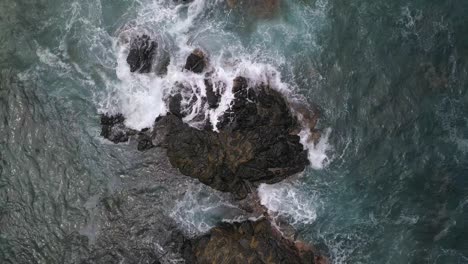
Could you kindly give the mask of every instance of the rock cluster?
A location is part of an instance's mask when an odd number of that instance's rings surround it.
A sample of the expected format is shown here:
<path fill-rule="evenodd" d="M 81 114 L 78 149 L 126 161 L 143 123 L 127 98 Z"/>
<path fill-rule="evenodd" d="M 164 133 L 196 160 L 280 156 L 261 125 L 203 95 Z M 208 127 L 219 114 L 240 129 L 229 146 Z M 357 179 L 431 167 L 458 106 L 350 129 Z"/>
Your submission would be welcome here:
<path fill-rule="evenodd" d="M 203 128 L 195 128 L 183 122 L 185 114 L 182 109 L 183 93 L 172 94 L 167 103 L 169 111 L 167 115 L 156 118 L 153 128 L 136 131 L 125 126 L 125 118 L 122 114 L 101 116 L 102 136 L 115 143 L 127 142 L 132 137 L 138 142 L 138 150 L 145 151 L 157 146 L 166 149 L 170 163 L 183 174 L 197 179 L 201 182 L 217 190 L 231 193 L 239 199 L 245 198 L 259 183 L 275 183 L 304 170 L 309 163 L 306 151 L 300 142 L 298 134 L 301 128 L 298 119 L 291 111 L 291 107 L 283 95 L 266 84 L 253 84 L 246 78 L 239 76 L 232 80 L 232 91 L 234 98 L 227 111 L 221 116 L 216 124 L 207 123 Z M 256 221 L 245 221 L 241 223 L 223 224 L 213 229 L 206 235 L 192 239 L 182 237 L 178 240 L 181 244 L 179 250 L 187 263 L 318 263 L 312 249 L 307 247 L 298 247 L 275 230 L 266 219 Z M 127 60 L 132 72 L 147 73 L 151 70 L 157 43 L 144 34 L 132 40 Z M 196 49 L 188 56 L 184 69 L 201 75 L 208 66 L 207 58 L 201 50 Z M 215 109 L 220 105 L 221 93 L 213 88 L 213 80 L 207 72 L 205 76 L 206 98 L 202 99 L 209 109 Z"/>

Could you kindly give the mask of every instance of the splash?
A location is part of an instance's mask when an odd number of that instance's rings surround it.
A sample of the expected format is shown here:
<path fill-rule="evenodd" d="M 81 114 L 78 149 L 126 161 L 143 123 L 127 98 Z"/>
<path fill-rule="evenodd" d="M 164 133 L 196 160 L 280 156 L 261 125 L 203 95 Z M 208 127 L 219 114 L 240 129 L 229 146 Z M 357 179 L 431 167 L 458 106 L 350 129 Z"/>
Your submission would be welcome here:
<path fill-rule="evenodd" d="M 278 183 L 280 184 L 271 185 L 263 184 L 258 187 L 258 194 L 260 198 L 260 203 L 268 209 L 269 213 L 275 217 L 283 217 L 292 220 L 291 225 L 311 224 L 317 219 L 316 204 L 316 199 L 302 192 L 294 186 L 288 183 Z"/>
<path fill-rule="evenodd" d="M 311 167 L 315 169 L 322 169 L 328 165 L 331 161 L 328 154 L 332 149 L 329 143 L 329 139 L 332 128 L 327 128 L 321 136 L 317 143 L 309 139 L 313 137 L 312 136 L 310 130 L 311 129 L 303 129 L 299 135 L 301 139 L 301 144 L 305 146 L 308 151 L 308 158 L 311 163 Z"/>
<path fill-rule="evenodd" d="M 230 222 L 231 221 L 238 221 L 245 218 L 244 212 L 231 202 L 229 202 L 228 195 L 220 192 L 215 191 L 201 184 L 197 184 L 189 187 L 183 198 L 179 200 L 171 212 L 170 217 L 175 220 L 188 236 L 195 236 L 204 233 L 208 231 L 217 224 L 222 221 Z"/>

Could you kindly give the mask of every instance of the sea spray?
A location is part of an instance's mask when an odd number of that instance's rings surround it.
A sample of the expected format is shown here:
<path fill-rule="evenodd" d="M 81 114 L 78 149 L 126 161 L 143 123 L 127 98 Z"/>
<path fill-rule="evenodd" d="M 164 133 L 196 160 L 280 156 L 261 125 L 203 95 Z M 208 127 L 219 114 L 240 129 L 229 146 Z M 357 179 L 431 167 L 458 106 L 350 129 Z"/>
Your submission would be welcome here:
<path fill-rule="evenodd" d="M 283 217 L 290 220 L 292 225 L 298 225 L 311 224 L 316 220 L 317 216 L 316 209 L 318 205 L 318 200 L 312 196 L 306 194 L 291 183 L 279 183 L 273 185 L 261 184 L 258 189 L 258 194 L 260 199 L 260 203 L 268 209 L 269 213 L 273 218 L 278 217 Z"/>
<path fill-rule="evenodd" d="M 311 163 L 311 167 L 315 169 L 322 169 L 328 165 L 331 161 L 329 155 L 332 150 L 332 148 L 328 141 L 332 130 L 331 128 L 326 128 L 321 135 L 320 139 L 316 141 L 312 140 L 312 136 L 310 130 L 310 129 L 305 128 L 298 134 L 301 138 L 301 144 L 303 144 L 308 151 L 308 158 Z"/>
<path fill-rule="evenodd" d="M 187 236 L 195 236 L 206 232 L 220 222 L 224 220 L 224 221 L 244 219 L 244 212 L 234 204 L 230 202 L 227 194 L 216 191 L 202 184 L 195 184 L 188 188 L 183 198 L 176 203 L 169 216 L 174 219 L 180 226 Z"/>

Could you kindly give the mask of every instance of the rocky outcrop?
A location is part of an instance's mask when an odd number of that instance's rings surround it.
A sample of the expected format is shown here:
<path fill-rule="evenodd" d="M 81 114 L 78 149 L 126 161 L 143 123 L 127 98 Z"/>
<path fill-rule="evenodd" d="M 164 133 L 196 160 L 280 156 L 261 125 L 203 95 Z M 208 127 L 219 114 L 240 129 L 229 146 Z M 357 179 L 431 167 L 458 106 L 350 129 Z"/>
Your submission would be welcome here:
<path fill-rule="evenodd" d="M 169 115 L 156 122 L 153 137 L 164 135 L 163 145 L 167 150 L 168 157 L 172 165 L 180 170 L 182 174 L 197 178 L 203 183 L 221 191 L 234 193 L 238 198 L 244 198 L 250 191 L 251 187 L 261 183 L 275 183 L 283 180 L 289 176 L 303 171 L 308 164 L 307 153 L 300 143 L 300 139 L 297 135 L 299 128 L 297 121 L 289 110 L 288 105 L 283 96 L 278 92 L 265 85 L 249 88 L 247 79 L 239 77 L 234 80 L 233 90 L 235 97 L 230 108 L 222 117 L 218 125 L 218 132 L 197 129 L 185 124 L 177 115 Z M 173 105 L 175 112 L 179 109 Z"/>
<path fill-rule="evenodd" d="M 302 245 L 299 248 L 295 243 L 283 238 L 271 225 L 269 221 L 264 219 L 255 222 L 251 221 L 229 224 L 224 223 L 219 226 L 214 228 L 207 234 L 192 240 L 185 241 L 183 249 L 183 253 L 186 263 L 201 264 L 216 263 L 220 264 L 225 263 L 250 263 L 254 264 L 259 263 L 284 264 L 319 263 L 320 257 L 314 255 L 312 248 Z"/>
<path fill-rule="evenodd" d="M 300 128 L 297 120 L 292 114 L 284 97 L 278 92 L 265 85 L 261 85 L 249 88 L 247 79 L 239 77 L 234 80 L 233 90 L 235 97 L 229 109 L 221 118 L 217 127 L 219 131 L 215 132 L 207 127 L 201 130 L 190 126 L 182 121 L 183 116 L 180 109 L 181 95 L 174 95 L 169 102 L 169 108 L 172 113 L 157 120 L 151 135 L 146 131 L 138 132 L 125 127 L 123 116 L 102 116 L 102 135 L 115 143 L 128 141 L 129 136 L 138 135 L 138 150 L 146 150 L 158 145 L 167 149 L 167 154 L 172 165 L 180 170 L 182 174 L 196 178 L 206 185 L 218 190 L 232 193 L 239 199 L 243 198 L 256 186 L 261 183 L 274 183 L 279 182 L 292 175 L 303 171 L 308 164 L 307 153 L 304 149 L 297 134 Z"/>
<path fill-rule="evenodd" d="M 221 96 L 218 90 L 228 85 L 217 84 L 217 91 L 213 86 L 213 81 L 208 72 L 205 76 L 206 98 L 194 94 L 192 88 L 176 82 L 174 89 L 175 93 L 168 98 L 167 103 L 170 114 L 156 119 L 152 132 L 148 130 L 138 132 L 125 127 L 123 115 L 103 116 L 101 121 L 102 129 L 102 136 L 116 143 L 128 141 L 129 137 L 135 136 L 138 143 L 138 149 L 142 151 L 158 146 L 165 147 L 171 164 L 183 174 L 197 179 L 201 182 L 217 190 L 234 194 L 239 199 L 246 197 L 252 189 L 261 183 L 277 183 L 292 175 L 303 171 L 308 164 L 307 153 L 301 143 L 298 134 L 301 129 L 298 119 L 290 110 L 290 106 L 282 94 L 266 84 L 251 84 L 249 80 L 241 76 L 233 80 L 232 91 L 234 98 L 229 108 L 220 118 L 217 124 L 212 124 L 206 118 L 205 112 L 197 112 L 201 105 L 207 104 L 211 110 L 219 106 Z M 206 56 L 197 48 L 187 59 L 185 68 L 196 73 L 203 72 L 206 66 Z M 181 120 L 191 112 L 191 120 L 203 124 L 196 128 L 185 123 Z M 212 130 L 215 125 L 217 132 Z"/>

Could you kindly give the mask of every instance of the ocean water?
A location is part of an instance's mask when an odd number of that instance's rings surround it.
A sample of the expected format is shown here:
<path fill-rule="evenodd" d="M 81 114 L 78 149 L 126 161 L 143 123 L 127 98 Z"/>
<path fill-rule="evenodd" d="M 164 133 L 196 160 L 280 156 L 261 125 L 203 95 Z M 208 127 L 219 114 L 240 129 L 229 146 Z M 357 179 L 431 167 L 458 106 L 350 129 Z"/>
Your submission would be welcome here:
<path fill-rule="evenodd" d="M 188 235 L 200 234 L 219 222 L 247 218 L 229 195 L 210 190 L 171 168 L 163 151 L 156 149 L 140 154 L 133 143 L 114 145 L 100 137 L 99 114 L 120 112 L 127 116 L 126 125 L 139 129 L 150 126 L 155 117 L 166 112 L 164 100 L 175 91 L 174 82 L 180 82 L 189 87 L 186 97 L 204 95 L 203 77 L 181 71 L 186 58 L 195 47 L 201 47 L 209 56 L 214 78 L 226 82 L 239 75 L 248 76 L 252 82 L 266 82 L 292 100 L 303 100 L 320 109 L 322 117 L 318 125 L 323 135 L 318 145 L 307 144 L 311 166 L 303 173 L 277 185 L 262 185 L 258 190 L 260 201 L 272 214 L 286 219 L 298 230 L 299 238 L 312 243 L 329 254 L 332 263 L 468 263 L 468 15 L 468 1 L 397 0 L 393 1 L 282 0 L 277 13 L 265 16 L 265 12 L 241 8 L 230 10 L 222 0 L 195 0 L 189 4 L 170 0 L 29 0 L 1 0 L 0 9 L 0 263 L 146 263 L 155 255 L 165 263 L 177 263 L 178 255 L 167 254 L 163 238 L 169 229 L 179 227 Z M 125 62 L 130 37 L 143 32 L 158 40 L 158 52 L 168 54 L 170 62 L 166 76 L 131 74 Z M 200 105 L 187 109 L 189 115 L 184 121 L 194 126 L 199 125 L 199 115 L 215 121 L 233 98 L 225 86 L 219 111 L 209 111 Z"/>

